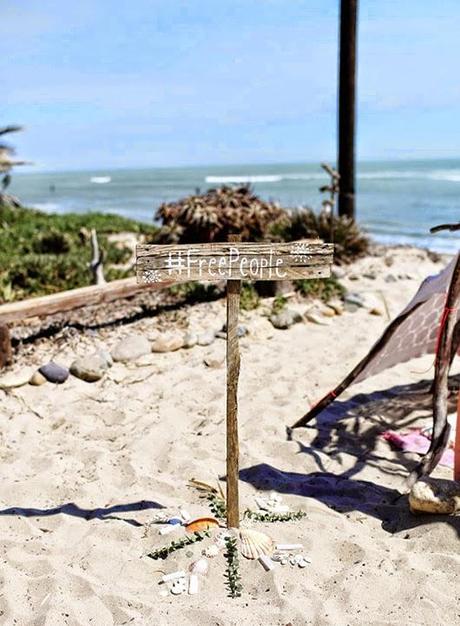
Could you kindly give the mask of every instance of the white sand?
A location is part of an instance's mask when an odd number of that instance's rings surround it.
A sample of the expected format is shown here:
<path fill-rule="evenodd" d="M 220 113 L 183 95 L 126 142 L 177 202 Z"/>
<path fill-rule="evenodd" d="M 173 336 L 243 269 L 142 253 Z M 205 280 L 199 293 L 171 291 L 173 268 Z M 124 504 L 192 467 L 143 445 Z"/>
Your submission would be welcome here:
<path fill-rule="evenodd" d="M 158 536 L 158 527 L 149 523 L 160 505 L 175 513 L 183 505 L 193 514 L 208 512 L 207 506 L 186 483 L 191 476 L 211 482 L 225 473 L 225 368 L 207 368 L 202 361 L 209 354 L 223 358 L 225 343 L 218 339 L 212 346 L 146 356 L 135 364 L 114 366 L 105 380 L 90 385 L 71 377 L 63 386 L 24 387 L 2 395 L 0 447 L 2 470 L 0 494 L 1 580 L 0 623 L 26 625 L 243 625 L 450 624 L 458 623 L 459 519 L 410 516 L 403 482 L 417 455 L 393 452 L 378 434 L 387 427 L 402 429 L 414 423 L 426 423 L 430 415 L 429 396 L 411 393 L 413 383 L 431 377 L 432 356 L 399 366 L 351 389 L 337 402 L 339 421 L 321 419 L 321 428 L 298 429 L 288 442 L 285 429 L 337 383 L 366 352 L 389 321 L 362 310 L 335 318 L 331 326 L 299 324 L 286 331 L 275 330 L 259 311 L 241 315 L 251 334 L 241 340 L 242 363 L 240 383 L 241 509 L 255 508 L 253 496 L 264 490 L 277 490 L 291 507 L 304 509 L 309 516 L 300 522 L 256 525 L 281 543 L 302 542 L 312 562 L 305 570 L 281 565 L 267 574 L 259 563 L 241 560 L 243 591 L 241 599 L 227 599 L 222 556 L 210 561 L 211 569 L 197 596 L 161 596 L 160 573 L 186 567 L 191 560 L 182 550 L 165 561 L 153 561 L 144 554 L 174 538 Z M 407 303 L 425 274 L 441 269 L 419 251 L 396 250 L 394 266 L 388 268 L 381 258 L 368 258 L 354 265 L 358 275 L 374 266 L 378 278 L 346 282 L 354 291 L 384 292 L 392 317 Z M 52 356 L 68 366 L 74 354 L 96 344 L 110 348 L 124 335 L 140 331 L 153 338 L 164 321 L 149 318 L 127 326 L 78 337 L 58 345 L 52 340 L 43 342 L 14 366 L 19 373 L 28 365 L 43 363 Z M 178 326 L 218 328 L 226 315 L 223 301 L 193 307 L 178 315 Z M 407 384 L 398 397 L 390 392 L 343 404 L 345 400 Z M 387 283 L 383 277 L 388 274 L 409 274 L 414 278 Z M 434 475 L 451 478 L 451 471 L 438 467 Z M 197 543 L 192 550 L 197 556 L 203 547 Z M 304 311 L 306 302 L 295 305 Z"/>

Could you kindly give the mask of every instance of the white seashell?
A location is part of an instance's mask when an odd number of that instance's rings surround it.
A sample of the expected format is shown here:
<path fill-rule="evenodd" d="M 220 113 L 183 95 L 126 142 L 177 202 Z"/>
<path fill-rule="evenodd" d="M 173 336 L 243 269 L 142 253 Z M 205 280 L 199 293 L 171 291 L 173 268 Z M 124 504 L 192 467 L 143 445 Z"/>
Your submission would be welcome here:
<path fill-rule="evenodd" d="M 192 573 L 189 578 L 188 593 L 190 595 L 194 595 L 198 593 L 199 585 L 198 575 Z"/>
<path fill-rule="evenodd" d="M 266 571 L 271 571 L 274 567 L 274 563 L 271 558 L 265 555 L 261 555 L 258 560 L 262 565 Z"/>
<path fill-rule="evenodd" d="M 240 532 L 241 554 L 249 559 L 256 559 L 263 555 L 271 555 L 274 548 L 274 544 L 271 538 L 264 533 L 251 529 L 242 529 Z"/>
<path fill-rule="evenodd" d="M 207 560 L 205 558 L 201 558 L 191 564 L 189 569 L 191 573 L 195 574 L 206 575 L 209 569 L 209 565 Z"/>
<path fill-rule="evenodd" d="M 218 546 L 216 544 L 212 544 L 206 548 L 202 551 L 203 556 L 205 556 L 209 558 L 212 558 L 218 555 L 220 551 Z"/>
<path fill-rule="evenodd" d="M 181 578 L 173 581 L 170 587 L 170 592 L 174 595 L 179 595 L 183 593 L 187 590 L 187 585 L 186 580 L 185 578 Z"/>

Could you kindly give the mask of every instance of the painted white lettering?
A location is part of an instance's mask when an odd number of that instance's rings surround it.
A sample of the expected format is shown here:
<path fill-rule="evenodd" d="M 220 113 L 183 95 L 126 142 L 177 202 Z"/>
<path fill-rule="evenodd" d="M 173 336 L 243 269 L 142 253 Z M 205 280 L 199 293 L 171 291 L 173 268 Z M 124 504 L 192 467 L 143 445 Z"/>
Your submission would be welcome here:
<path fill-rule="evenodd" d="M 248 261 L 247 257 L 243 257 L 241 260 L 240 267 L 240 272 L 242 277 L 247 277 L 248 274 L 247 273 L 243 268 L 248 265 Z"/>
<path fill-rule="evenodd" d="M 280 266 L 284 265 L 283 264 L 283 260 L 284 259 L 280 258 L 276 260 L 276 276 L 279 278 L 285 278 L 287 275 L 285 271 L 283 274 L 281 274 L 279 272 Z"/>
<path fill-rule="evenodd" d="M 211 269 L 211 266 L 217 264 L 217 260 L 215 257 L 211 257 L 209 261 L 208 269 L 209 275 L 214 277 L 216 275 L 215 271 Z"/>
<path fill-rule="evenodd" d="M 257 275 L 259 271 L 259 263 L 257 258 L 253 258 L 250 262 L 249 267 L 250 274 L 253 276 L 257 276 Z"/>
<path fill-rule="evenodd" d="M 226 275 L 225 271 L 223 271 L 226 265 L 226 259 L 225 257 L 221 257 L 219 260 L 218 267 L 218 272 L 220 276 L 225 277 Z"/>
<path fill-rule="evenodd" d="M 232 264 L 236 264 L 239 258 L 239 250 L 236 248 L 231 247 L 229 251 L 229 273 L 228 275 L 230 279 L 232 275 Z"/>

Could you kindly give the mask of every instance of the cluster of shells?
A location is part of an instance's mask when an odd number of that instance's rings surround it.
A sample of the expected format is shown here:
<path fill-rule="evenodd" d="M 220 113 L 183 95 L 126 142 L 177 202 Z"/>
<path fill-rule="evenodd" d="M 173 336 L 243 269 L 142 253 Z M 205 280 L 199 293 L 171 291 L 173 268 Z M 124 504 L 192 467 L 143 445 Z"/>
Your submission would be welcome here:
<path fill-rule="evenodd" d="M 226 241 L 229 234 L 236 233 L 240 234 L 243 241 L 255 241 L 267 238 L 271 230 L 275 225 L 288 219 L 288 213 L 275 202 L 266 202 L 256 196 L 248 185 L 235 187 L 225 186 L 215 189 L 211 189 L 204 193 L 191 195 L 175 202 L 164 203 L 158 208 L 155 218 L 163 225 L 157 238 L 157 243 L 193 243 L 219 241 Z"/>

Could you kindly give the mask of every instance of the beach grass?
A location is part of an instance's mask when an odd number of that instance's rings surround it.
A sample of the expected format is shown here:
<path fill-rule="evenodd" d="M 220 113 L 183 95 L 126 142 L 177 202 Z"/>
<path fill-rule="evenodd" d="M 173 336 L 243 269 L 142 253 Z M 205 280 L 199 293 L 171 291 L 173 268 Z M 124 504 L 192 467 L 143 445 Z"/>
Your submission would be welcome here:
<path fill-rule="evenodd" d="M 100 246 L 104 253 L 104 266 L 107 281 L 121 278 L 132 272 L 110 266 L 125 263 L 132 253 L 129 248 L 110 242 L 108 236 L 115 233 L 128 232 L 153 236 L 157 229 L 152 225 L 148 225 L 116 215 L 89 212 L 81 214 L 69 213 L 60 215 L 48 214 L 34 209 L 0 206 L 0 302 L 7 302 L 84 286 L 91 284 L 92 278 L 88 265 L 91 257 L 91 248 L 88 235 L 92 228 L 96 229 Z"/>

